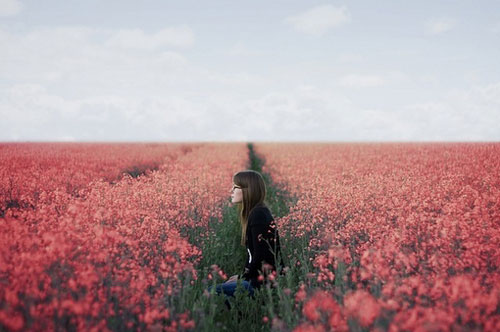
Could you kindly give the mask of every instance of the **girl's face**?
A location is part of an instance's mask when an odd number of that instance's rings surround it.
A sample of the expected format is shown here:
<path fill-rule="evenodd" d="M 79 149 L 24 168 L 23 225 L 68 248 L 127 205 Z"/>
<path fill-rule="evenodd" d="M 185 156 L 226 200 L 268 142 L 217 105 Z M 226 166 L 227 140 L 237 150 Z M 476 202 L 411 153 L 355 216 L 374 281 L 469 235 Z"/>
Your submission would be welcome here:
<path fill-rule="evenodd" d="M 238 186 L 233 183 L 233 186 L 231 190 L 231 202 L 233 203 L 237 203 L 242 202 L 243 198 L 243 195 L 241 187 Z"/>

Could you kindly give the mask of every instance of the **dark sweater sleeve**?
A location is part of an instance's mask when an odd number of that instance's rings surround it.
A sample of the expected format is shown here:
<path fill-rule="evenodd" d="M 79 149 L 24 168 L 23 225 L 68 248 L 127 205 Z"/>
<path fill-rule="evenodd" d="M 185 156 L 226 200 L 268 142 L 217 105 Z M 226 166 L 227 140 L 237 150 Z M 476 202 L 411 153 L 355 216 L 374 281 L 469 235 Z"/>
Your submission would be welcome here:
<path fill-rule="evenodd" d="M 267 239 L 266 233 L 268 230 L 268 225 L 262 224 L 258 224 L 251 227 L 251 236 L 253 244 L 254 251 L 252 254 L 252 261 L 250 264 L 249 268 L 252 273 L 253 270 L 255 274 L 258 275 L 258 271 L 256 270 L 261 270 L 261 265 L 268 255 L 267 255 L 270 250 L 270 245 L 266 241 L 266 237 Z"/>
<path fill-rule="evenodd" d="M 249 222 L 247 230 L 249 233 L 250 241 L 252 241 L 253 252 L 251 252 L 251 262 L 247 262 L 242 278 L 246 279 L 255 278 L 259 276 L 259 270 L 262 271 L 262 264 L 263 262 L 269 254 L 269 245 L 266 241 L 268 237 L 269 225 L 265 214 L 261 211 L 256 211 Z"/>
<path fill-rule="evenodd" d="M 242 273 L 239 275 L 239 279 L 243 279 L 248 280 L 250 263 L 249 264 L 249 259 L 247 259 L 246 262 L 245 266 Z"/>

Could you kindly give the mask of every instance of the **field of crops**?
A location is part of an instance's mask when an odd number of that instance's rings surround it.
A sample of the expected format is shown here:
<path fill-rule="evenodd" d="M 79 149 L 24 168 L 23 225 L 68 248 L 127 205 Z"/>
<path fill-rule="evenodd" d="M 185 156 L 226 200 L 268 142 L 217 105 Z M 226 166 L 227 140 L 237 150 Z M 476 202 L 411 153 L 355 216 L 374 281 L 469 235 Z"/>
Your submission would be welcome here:
<path fill-rule="evenodd" d="M 0 149 L 0 330 L 32 330 L 127 331 L 144 330 L 167 331 L 370 331 L 500 331 L 500 143 L 310 144 L 287 143 L 109 144 L 72 143 L 68 144 L 2 143 Z M 249 168 L 262 172 L 268 185 L 267 200 L 278 226 L 287 273 L 271 280 L 278 287 L 261 289 L 255 300 L 237 295 L 234 308 L 227 312 L 221 298 L 205 289 L 243 270 L 246 251 L 239 243 L 240 230 L 235 208 L 229 204 L 233 173 Z"/>
<path fill-rule="evenodd" d="M 11 198 L 7 180 L 2 185 L 2 201 L 9 202 L 0 223 L 0 325 L 10 330 L 53 330 L 57 328 L 100 331 L 145 328 L 163 320 L 165 327 L 175 331 L 180 327 L 193 327 L 193 322 L 189 312 L 173 316 L 169 309 L 169 298 L 174 296 L 180 286 L 178 274 L 191 274 L 193 279 L 198 277 L 193 266 L 202 254 L 199 247 L 192 245 L 180 234 L 185 227 L 206 227 L 210 218 L 220 218 L 234 171 L 245 167 L 247 152 L 245 145 L 212 145 L 196 146 L 171 144 L 153 150 L 147 146 L 114 147 L 107 145 L 84 147 L 79 151 L 73 146 L 66 148 L 50 145 L 42 148 L 54 160 L 46 167 L 48 158 L 39 158 L 40 154 L 25 151 L 34 148 L 28 145 L 15 149 L 2 147 L 2 173 L 7 174 L 19 185 L 14 187 L 15 196 Z M 149 166 L 157 166 L 157 170 L 137 177 L 125 173 L 120 181 L 110 182 L 105 177 L 116 174 L 125 167 L 135 166 L 136 159 L 124 156 L 137 155 L 141 149 L 150 154 L 139 160 Z M 75 184 L 81 185 L 80 177 L 66 178 L 67 174 L 75 174 L 79 166 L 85 180 L 90 172 L 96 177 L 75 196 L 64 189 Z M 32 169 L 45 167 L 48 176 L 27 172 L 25 168 L 13 168 L 11 163 L 20 161 Z M 101 159 L 106 159 L 107 169 L 100 171 Z M 61 151 L 60 161 L 54 151 Z M 71 155 L 74 162 L 67 162 Z M 13 198 L 20 203 L 12 203 Z"/>
<path fill-rule="evenodd" d="M 301 323 L 296 331 L 314 331 L 368 328 L 395 331 L 500 330 L 500 144 L 299 144 L 286 146 L 274 144 L 258 146 L 257 152 L 266 158 L 264 170 L 299 199 L 290 213 L 279 221 L 281 228 L 291 230 L 295 237 L 312 234 L 303 259 L 313 261 L 309 280 L 304 283 L 304 292 L 297 294 L 296 299 L 304 302 Z M 301 260 L 294 260 L 292 264 L 301 264 Z"/>

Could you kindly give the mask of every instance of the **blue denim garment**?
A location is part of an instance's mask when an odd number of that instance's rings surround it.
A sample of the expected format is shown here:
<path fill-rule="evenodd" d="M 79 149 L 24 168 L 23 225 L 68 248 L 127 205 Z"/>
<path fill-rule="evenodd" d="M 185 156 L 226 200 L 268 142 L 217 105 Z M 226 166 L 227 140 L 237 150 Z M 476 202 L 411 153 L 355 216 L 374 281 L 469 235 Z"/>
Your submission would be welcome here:
<path fill-rule="evenodd" d="M 237 281 L 232 281 L 232 282 L 217 284 L 215 290 L 216 290 L 216 294 L 220 295 L 223 292 L 226 298 L 225 302 L 227 307 L 230 309 L 230 305 L 228 299 L 230 297 L 234 297 L 234 295 L 237 285 Z M 248 291 L 249 294 L 253 299 L 254 295 L 254 290 L 250 283 L 246 280 L 242 280 L 240 281 L 243 287 Z M 209 286 L 207 290 L 210 292 L 213 287 L 214 286 Z"/>

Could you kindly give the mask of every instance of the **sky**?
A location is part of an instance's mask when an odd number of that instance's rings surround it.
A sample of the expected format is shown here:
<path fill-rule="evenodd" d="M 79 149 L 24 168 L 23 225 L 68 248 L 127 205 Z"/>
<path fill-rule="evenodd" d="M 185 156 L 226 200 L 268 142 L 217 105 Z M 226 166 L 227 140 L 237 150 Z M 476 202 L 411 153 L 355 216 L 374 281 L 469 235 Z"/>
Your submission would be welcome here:
<path fill-rule="evenodd" d="M 294 1 L 255 1 L 87 0 L 0 0 L 0 142 L 44 141 L 155 142 L 245 141 L 260 142 L 355 142 L 500 141 L 500 1 Z"/>

